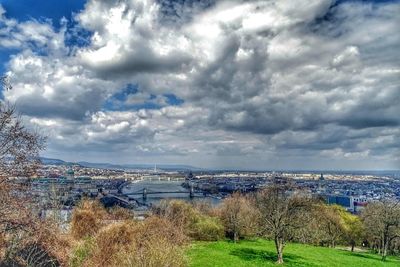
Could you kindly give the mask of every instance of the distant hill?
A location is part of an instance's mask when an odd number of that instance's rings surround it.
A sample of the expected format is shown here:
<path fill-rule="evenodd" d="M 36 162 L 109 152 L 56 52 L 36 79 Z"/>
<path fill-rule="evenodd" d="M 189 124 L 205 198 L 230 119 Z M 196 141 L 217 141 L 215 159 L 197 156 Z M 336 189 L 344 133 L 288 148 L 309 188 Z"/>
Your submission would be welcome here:
<path fill-rule="evenodd" d="M 68 163 L 64 161 L 63 160 L 50 158 L 41 157 L 40 159 L 43 164 L 52 165 L 64 165 Z"/>
<path fill-rule="evenodd" d="M 42 163 L 48 165 L 79 165 L 85 167 L 93 168 L 110 169 L 122 169 L 126 170 L 131 169 L 138 169 L 149 170 L 154 169 L 154 165 L 150 164 L 123 164 L 101 163 L 95 163 L 83 161 L 75 162 L 69 162 L 59 159 L 41 157 Z M 157 165 L 157 169 L 168 170 L 172 171 L 174 170 L 178 171 L 191 170 L 201 170 L 200 168 L 188 165 L 177 165 L 161 164 Z"/>
<path fill-rule="evenodd" d="M 82 162 L 77 162 L 79 165 L 87 167 L 97 168 L 118 169 L 150 169 L 148 170 L 154 169 L 154 165 L 150 164 L 122 164 L 100 163 L 96 163 L 84 162 L 80 161 Z M 157 163 L 157 169 L 168 170 L 200 170 L 200 168 L 188 165 L 176 165 L 162 164 L 158 165 Z"/>

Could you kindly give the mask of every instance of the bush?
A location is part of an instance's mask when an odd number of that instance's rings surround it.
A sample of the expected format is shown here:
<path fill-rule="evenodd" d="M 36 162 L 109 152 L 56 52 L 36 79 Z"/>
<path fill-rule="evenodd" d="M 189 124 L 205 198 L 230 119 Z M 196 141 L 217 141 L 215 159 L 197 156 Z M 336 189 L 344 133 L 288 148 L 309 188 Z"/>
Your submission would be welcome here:
<path fill-rule="evenodd" d="M 93 236 L 100 228 L 100 222 L 93 211 L 89 210 L 74 210 L 71 223 L 71 232 L 72 236 L 76 239 L 80 239 Z"/>
<path fill-rule="evenodd" d="M 142 222 L 137 222 L 130 220 L 114 223 L 102 228 L 93 238 L 81 243 L 75 250 L 73 258 L 71 261 L 71 266 L 125 266 L 129 267 L 136 266 L 179 266 L 186 266 L 186 260 L 183 252 L 182 245 L 188 240 L 168 220 L 156 217 L 151 217 Z"/>
<path fill-rule="evenodd" d="M 93 250 L 94 246 L 94 242 L 93 238 L 88 238 L 83 240 L 76 246 L 72 252 L 69 264 L 69 266 L 74 267 L 79 267 L 83 266 L 85 261 L 89 258 Z"/>
<path fill-rule="evenodd" d="M 164 201 L 155 209 L 155 213 L 159 216 L 163 217 L 171 222 L 184 233 L 188 236 L 196 240 L 217 240 L 221 238 L 224 234 L 224 229 L 221 223 L 217 217 L 213 217 L 202 213 L 192 205 L 183 201 L 174 200 L 170 201 Z M 207 209 L 207 213 L 211 215 L 210 209 Z M 200 207 L 204 208 L 204 205 L 200 205 Z"/>
<path fill-rule="evenodd" d="M 32 226 L 32 232 L 24 231 L 19 231 L 18 235 L 5 235 L 5 238 L 8 244 L 4 254 L 5 258 L 0 261 L 2 266 L 64 266 L 68 263 L 68 258 L 72 242 L 68 237 L 60 232 L 56 225 L 48 222 L 35 221 Z"/>
<path fill-rule="evenodd" d="M 113 207 L 108 210 L 108 218 L 114 220 L 127 220 L 132 219 L 134 218 L 134 214 L 133 211 L 130 210 L 122 207 Z"/>
<path fill-rule="evenodd" d="M 104 208 L 98 201 L 86 200 L 82 200 L 78 206 L 74 209 L 71 222 L 71 232 L 72 236 L 76 239 L 80 239 L 90 237 L 95 235 L 101 227 L 102 222 L 108 215 L 107 211 Z"/>
<path fill-rule="evenodd" d="M 190 227 L 190 236 L 196 240 L 207 241 L 214 241 L 222 239 L 224 236 L 224 228 L 222 224 L 218 218 L 211 217 L 209 216 L 204 215 L 200 217 L 199 217 L 197 221 L 193 224 Z"/>
<path fill-rule="evenodd" d="M 180 247 L 171 243 L 171 242 L 164 238 L 159 238 L 154 236 L 142 242 L 139 248 L 137 243 L 133 244 L 128 251 L 124 252 L 118 254 L 118 260 L 115 266 L 130 267 L 144 267 L 142 266 L 151 267 L 157 267 L 162 266 L 169 267 L 180 267 L 187 266 L 187 260 L 184 254 L 184 250 Z"/>
<path fill-rule="evenodd" d="M 117 254 L 123 252 L 127 251 L 130 246 L 134 243 L 136 235 L 137 229 L 136 225 L 132 222 L 119 222 L 107 226 L 100 230 L 94 239 L 95 243 L 93 250 L 90 256 L 89 262 L 89 266 L 119 266 L 116 264 L 117 258 Z"/>

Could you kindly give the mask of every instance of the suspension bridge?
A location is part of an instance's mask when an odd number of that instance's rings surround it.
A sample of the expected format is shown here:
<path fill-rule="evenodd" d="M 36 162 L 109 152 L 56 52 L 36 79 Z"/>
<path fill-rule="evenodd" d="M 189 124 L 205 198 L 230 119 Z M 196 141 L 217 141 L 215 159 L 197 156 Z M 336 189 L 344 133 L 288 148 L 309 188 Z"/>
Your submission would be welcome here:
<path fill-rule="evenodd" d="M 190 187 L 189 191 L 184 191 L 180 190 L 176 191 L 159 191 L 151 190 L 147 188 L 144 188 L 140 190 L 132 192 L 130 192 L 126 195 L 131 198 L 131 196 L 140 196 L 141 194 L 143 201 L 147 200 L 148 195 L 154 195 L 161 194 L 165 195 L 172 194 L 185 194 L 189 196 L 189 198 L 193 198 L 197 195 L 195 194 L 200 194 L 204 195 L 206 193 L 203 191 L 197 191 L 192 187 Z"/>

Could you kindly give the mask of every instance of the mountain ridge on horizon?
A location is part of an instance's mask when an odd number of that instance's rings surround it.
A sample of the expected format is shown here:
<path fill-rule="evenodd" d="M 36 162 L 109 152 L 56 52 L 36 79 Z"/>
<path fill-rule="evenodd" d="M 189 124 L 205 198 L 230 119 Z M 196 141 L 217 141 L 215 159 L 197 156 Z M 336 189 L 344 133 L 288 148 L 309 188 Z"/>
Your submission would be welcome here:
<path fill-rule="evenodd" d="M 168 170 L 204 170 L 201 168 L 189 165 L 179 164 L 155 164 L 157 165 L 151 164 L 131 164 L 133 163 L 125 164 L 119 164 L 99 162 L 93 162 L 81 161 L 73 162 L 55 158 L 40 157 L 40 159 L 44 164 L 65 165 L 79 165 L 85 167 L 89 167 L 109 169 L 154 169 L 155 165 L 158 168 Z"/>
<path fill-rule="evenodd" d="M 244 172 L 248 171 L 265 172 L 269 171 L 278 172 L 283 172 L 304 173 L 308 172 L 315 173 L 322 173 L 327 174 L 331 173 L 352 174 L 375 174 L 386 175 L 388 174 L 393 175 L 400 176 L 400 170 L 332 170 L 322 170 L 304 169 L 294 170 L 296 169 L 288 170 L 279 169 L 275 170 L 271 169 L 260 170 L 262 169 L 241 169 L 219 168 L 221 169 L 213 168 L 202 168 L 190 165 L 182 164 L 147 164 L 143 163 L 133 164 L 131 163 L 125 164 L 105 163 L 81 161 L 73 162 L 55 158 L 40 157 L 41 161 L 45 164 L 62 165 L 79 165 L 85 167 L 97 168 L 106 169 L 121 169 L 125 170 L 130 169 L 136 169 L 149 170 L 154 169 L 155 165 L 159 169 L 167 170 L 194 171 L 233 171 Z"/>

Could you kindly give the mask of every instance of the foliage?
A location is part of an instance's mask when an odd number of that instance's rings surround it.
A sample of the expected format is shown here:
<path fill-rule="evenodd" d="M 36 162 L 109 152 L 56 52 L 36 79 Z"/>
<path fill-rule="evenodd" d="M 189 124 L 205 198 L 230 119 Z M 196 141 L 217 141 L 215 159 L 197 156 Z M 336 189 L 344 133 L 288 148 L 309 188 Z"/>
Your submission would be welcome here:
<path fill-rule="evenodd" d="M 197 240 L 210 241 L 219 240 L 223 238 L 224 234 L 224 228 L 219 219 L 215 217 L 212 217 L 204 215 L 200 215 L 194 223 L 190 226 L 190 230 L 189 234 L 193 239 Z"/>
<path fill-rule="evenodd" d="M 134 218 L 134 214 L 131 210 L 121 207 L 116 206 L 118 207 L 113 207 L 108 210 L 108 217 L 113 220 L 127 220 L 132 219 Z"/>
<path fill-rule="evenodd" d="M 205 214 L 203 214 L 191 204 L 181 201 L 175 200 L 170 201 L 166 201 L 162 202 L 158 208 L 154 211 L 157 215 L 162 217 L 172 222 L 176 227 L 181 229 L 186 235 L 196 240 L 218 240 L 222 238 L 224 234 L 224 229 L 222 224 L 219 219 L 219 218 Z"/>
<path fill-rule="evenodd" d="M 155 266 L 186 266 L 186 260 L 181 246 L 185 243 L 185 239 L 173 225 L 168 221 L 164 219 L 156 217 L 151 217 L 142 222 L 138 222 L 131 220 L 127 220 L 110 224 L 102 228 L 95 236 L 79 246 L 75 251 L 75 256 L 72 262 L 76 264 L 82 264 L 77 266 L 130 266 Z"/>
<path fill-rule="evenodd" d="M 246 237 L 255 236 L 257 227 L 257 218 L 258 214 L 256 210 L 252 205 L 251 201 L 247 198 L 243 196 L 238 193 L 234 193 L 233 195 L 225 199 L 224 200 L 219 210 L 219 215 L 224 225 L 227 235 L 231 237 L 235 243 L 239 238 Z"/>
<path fill-rule="evenodd" d="M 94 246 L 94 242 L 93 238 L 85 238 L 87 239 L 83 239 L 80 243 L 78 243 L 71 253 L 69 262 L 69 266 L 72 267 L 79 267 L 83 266 L 84 263 L 90 256 Z"/>
<path fill-rule="evenodd" d="M 97 233 L 101 226 L 102 219 L 104 219 L 107 215 L 107 213 L 103 206 L 97 201 L 94 201 L 85 199 L 80 202 L 78 206 L 74 209 L 71 222 L 71 232 L 72 236 L 76 239 L 80 239 L 90 237 Z"/>
<path fill-rule="evenodd" d="M 36 221 L 34 225 L 31 226 L 32 232 L 28 231 L 21 231 L 18 235 L 8 234 L 6 236 L 9 246 L 7 247 L 3 263 L 12 265 L 17 264 L 21 266 L 53 266 L 66 265 L 70 251 L 72 240 L 67 236 L 61 233 L 56 225 L 49 222 L 44 222 Z"/>

